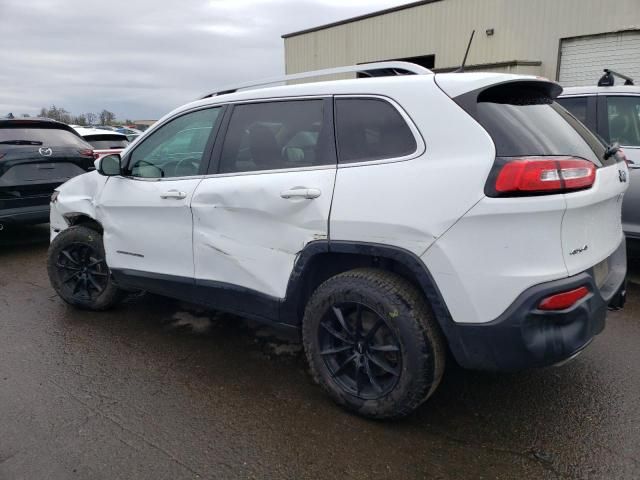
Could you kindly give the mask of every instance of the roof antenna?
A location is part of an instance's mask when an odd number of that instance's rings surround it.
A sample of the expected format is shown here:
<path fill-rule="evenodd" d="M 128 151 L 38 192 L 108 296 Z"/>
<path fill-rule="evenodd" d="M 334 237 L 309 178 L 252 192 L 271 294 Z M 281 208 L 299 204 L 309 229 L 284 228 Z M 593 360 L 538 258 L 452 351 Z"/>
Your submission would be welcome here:
<path fill-rule="evenodd" d="M 468 55 L 473 39 L 475 34 L 475 30 L 473 30 L 471 34 L 465 54 L 461 65 L 458 69 L 453 72 L 455 73 L 463 73 L 464 71 Z"/>

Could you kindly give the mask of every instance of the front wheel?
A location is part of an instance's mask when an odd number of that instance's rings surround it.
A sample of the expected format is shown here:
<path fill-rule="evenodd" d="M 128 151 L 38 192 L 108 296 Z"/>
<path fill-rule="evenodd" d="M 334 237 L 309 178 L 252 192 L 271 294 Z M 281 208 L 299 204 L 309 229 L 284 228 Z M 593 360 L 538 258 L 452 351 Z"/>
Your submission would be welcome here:
<path fill-rule="evenodd" d="M 443 337 L 423 296 L 410 282 L 393 273 L 371 269 L 357 269 L 330 278 L 316 290 L 307 304 L 303 321 L 303 342 L 313 377 L 337 403 L 361 415 L 373 418 L 397 418 L 411 413 L 434 392 L 442 377 L 445 360 L 445 346 Z"/>
<path fill-rule="evenodd" d="M 89 310 L 105 310 L 112 307 L 121 300 L 124 294 L 114 283 L 109 269 L 106 263 L 102 235 L 94 230 L 80 226 L 75 226 L 61 232 L 53 241 L 50 246 L 48 256 L 48 272 L 51 285 L 61 298 L 66 302 L 76 307 Z"/>

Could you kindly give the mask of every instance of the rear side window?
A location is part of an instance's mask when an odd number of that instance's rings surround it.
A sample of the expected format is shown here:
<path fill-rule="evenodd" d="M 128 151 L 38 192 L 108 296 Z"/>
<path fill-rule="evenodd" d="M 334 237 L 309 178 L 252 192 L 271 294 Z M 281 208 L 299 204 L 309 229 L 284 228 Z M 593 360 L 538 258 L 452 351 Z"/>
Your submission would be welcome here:
<path fill-rule="evenodd" d="M 414 153 L 417 148 L 416 141 L 409 127 L 396 108 L 386 101 L 372 98 L 339 98 L 335 100 L 336 110 L 336 129 L 339 163 L 349 163 L 402 157 Z"/>
<path fill-rule="evenodd" d="M 283 101 L 235 105 L 223 145 L 219 172 L 226 173 L 297 168 L 331 164 L 335 164 L 335 155 L 332 146 L 331 115 L 325 111 L 326 104 L 324 100 L 306 100 Z"/>
<path fill-rule="evenodd" d="M 640 96 L 607 96 L 607 107 L 609 134 L 609 139 L 611 143 L 616 142 L 623 146 L 640 146 Z"/>
<path fill-rule="evenodd" d="M 4 127 L 0 129 L 0 144 L 21 144 L 42 145 L 50 147 L 64 147 L 89 148 L 89 145 L 80 137 L 66 130 L 58 128 L 24 128 Z"/>
<path fill-rule="evenodd" d="M 557 102 L 566 109 L 584 124 L 587 124 L 587 97 L 566 97 L 564 98 L 557 99 Z"/>
<path fill-rule="evenodd" d="M 122 148 L 126 147 L 129 143 L 126 138 L 119 135 L 88 135 L 84 137 L 95 149 L 113 149 Z"/>

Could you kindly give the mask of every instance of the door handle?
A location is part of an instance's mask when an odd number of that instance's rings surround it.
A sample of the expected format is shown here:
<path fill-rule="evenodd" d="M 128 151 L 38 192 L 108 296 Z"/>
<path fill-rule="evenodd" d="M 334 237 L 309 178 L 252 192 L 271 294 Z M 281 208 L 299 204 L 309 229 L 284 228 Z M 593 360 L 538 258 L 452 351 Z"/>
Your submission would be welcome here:
<path fill-rule="evenodd" d="M 184 199 L 187 197 L 187 193 L 185 192 L 180 191 L 176 190 L 170 190 L 160 195 L 162 199 Z"/>
<path fill-rule="evenodd" d="M 285 199 L 296 198 L 314 199 L 319 197 L 321 194 L 321 190 L 313 188 L 293 188 L 281 192 L 280 196 Z"/>

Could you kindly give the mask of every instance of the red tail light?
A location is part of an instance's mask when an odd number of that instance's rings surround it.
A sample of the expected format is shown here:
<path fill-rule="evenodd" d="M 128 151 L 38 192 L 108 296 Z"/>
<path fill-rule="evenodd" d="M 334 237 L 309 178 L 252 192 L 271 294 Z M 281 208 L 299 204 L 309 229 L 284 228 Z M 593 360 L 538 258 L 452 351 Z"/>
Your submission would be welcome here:
<path fill-rule="evenodd" d="M 574 157 L 557 157 L 553 158 L 531 157 L 511 159 L 500 168 L 495 183 L 495 190 L 498 195 L 513 194 L 558 193 L 583 189 L 591 187 L 595 181 L 596 167 L 592 162 Z"/>
<path fill-rule="evenodd" d="M 589 291 L 585 286 L 573 290 L 553 295 L 546 298 L 541 301 L 538 307 L 541 310 L 563 310 L 572 306 L 581 299 L 588 295 Z"/>
<path fill-rule="evenodd" d="M 80 149 L 82 150 L 78 150 L 78 153 L 83 156 L 92 157 L 92 158 L 94 157 L 94 153 L 92 149 Z"/>

